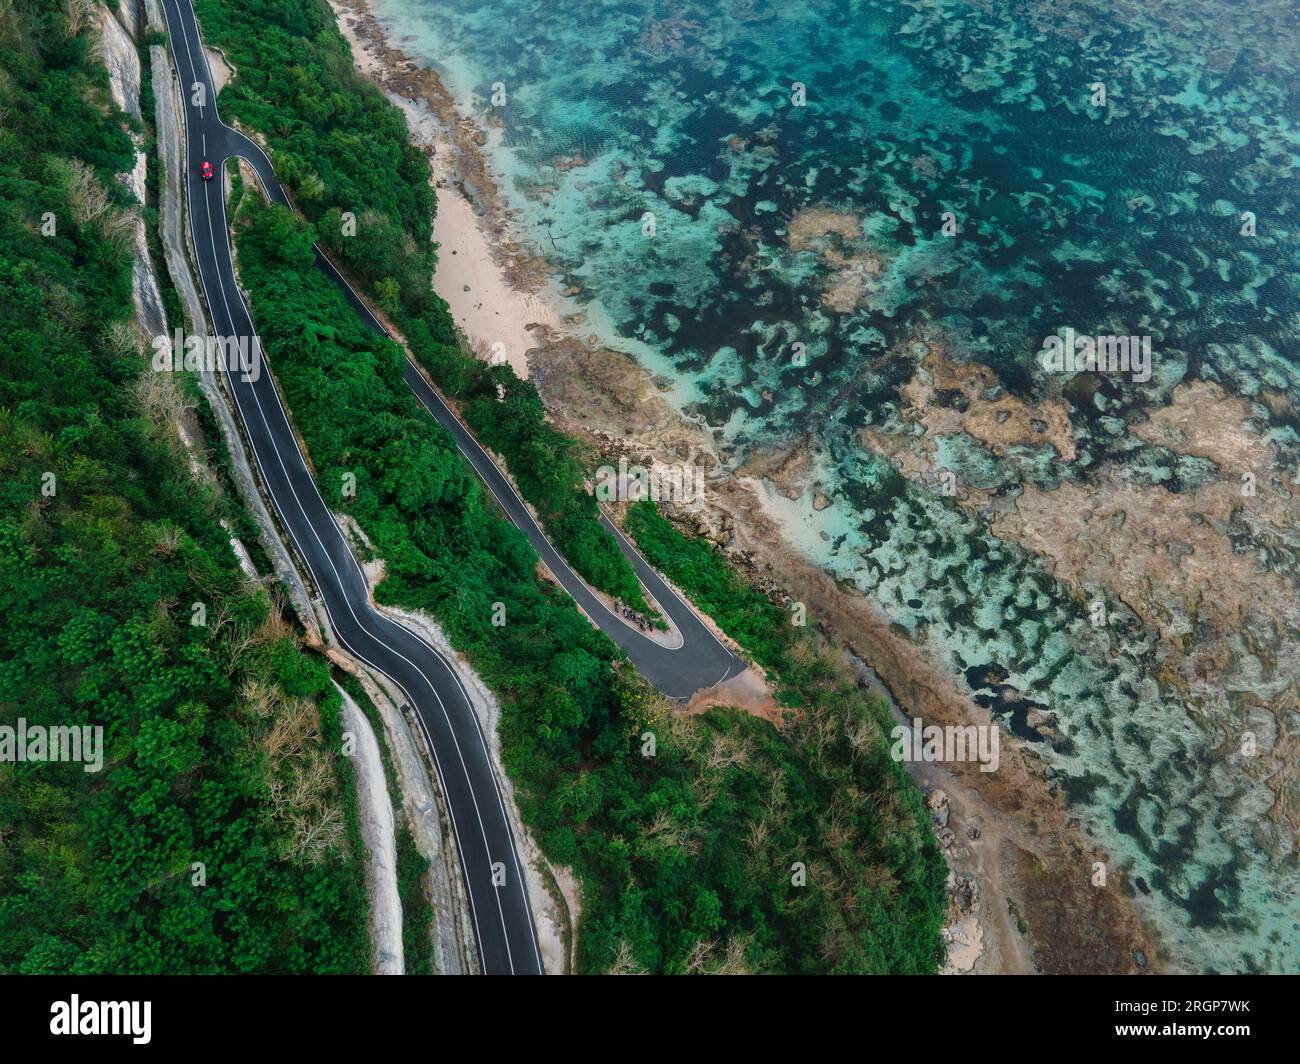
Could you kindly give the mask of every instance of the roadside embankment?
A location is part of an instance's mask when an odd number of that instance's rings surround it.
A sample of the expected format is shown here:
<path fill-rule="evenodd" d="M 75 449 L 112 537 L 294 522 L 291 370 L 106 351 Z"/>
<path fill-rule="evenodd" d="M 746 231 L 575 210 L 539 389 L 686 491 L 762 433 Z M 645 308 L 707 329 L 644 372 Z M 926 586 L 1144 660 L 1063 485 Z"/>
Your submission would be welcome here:
<path fill-rule="evenodd" d="M 275 581 L 284 588 L 309 644 L 324 650 L 336 665 L 357 677 L 384 718 L 384 742 L 392 754 L 405 802 L 403 812 L 419 852 L 430 862 L 426 892 L 434 900 L 433 943 L 434 967 L 439 972 L 456 973 L 473 969 L 472 936 L 468 934 L 464 906 L 453 885 L 454 855 L 449 853 L 431 772 L 400 710 L 401 700 L 390 696 L 364 666 L 337 647 L 323 613 L 264 498 L 242 430 L 218 375 L 205 367 L 196 377 L 217 425 L 240 499 L 259 528 L 258 542 L 272 564 Z M 159 198 L 160 235 L 167 270 L 182 307 L 186 333 L 207 336 L 212 332 L 190 257 L 185 216 L 182 100 L 168 48 L 153 44 L 148 51 L 154 93 L 157 163 L 160 167 Z M 360 820 L 367 853 L 366 873 L 371 903 L 370 928 L 374 971 L 399 972 L 403 970 L 401 907 L 392 908 L 397 898 L 394 814 L 390 803 L 385 817 L 382 803 L 388 800 L 382 769 L 374 775 L 379 740 L 362 714 L 350 727 L 367 752 L 356 762 Z M 151 12 L 150 28 L 161 28 L 161 17 Z M 345 699 L 345 717 L 356 706 Z M 157 332 L 167 335 L 165 319 Z M 236 548 L 243 561 L 248 552 Z M 363 735 L 376 745 L 371 751 Z"/>

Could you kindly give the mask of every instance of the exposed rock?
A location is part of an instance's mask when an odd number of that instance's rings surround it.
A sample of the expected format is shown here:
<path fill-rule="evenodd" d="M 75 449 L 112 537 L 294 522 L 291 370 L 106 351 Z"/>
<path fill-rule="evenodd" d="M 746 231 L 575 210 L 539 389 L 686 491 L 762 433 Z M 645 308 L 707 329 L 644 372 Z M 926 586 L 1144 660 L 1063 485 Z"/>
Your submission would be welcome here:
<path fill-rule="evenodd" d="M 117 106 L 137 119 L 141 117 L 140 104 L 141 68 L 138 50 L 134 38 L 135 31 L 134 4 L 123 3 L 118 13 L 99 7 L 99 39 L 97 47 L 108 73 L 110 89 Z"/>
<path fill-rule="evenodd" d="M 836 237 L 852 242 L 860 240 L 863 235 L 860 219 L 856 212 L 839 211 L 823 206 L 805 208 L 798 212 L 787 225 L 787 243 L 791 251 L 817 250 L 828 245 L 829 238 Z"/>
<path fill-rule="evenodd" d="M 1033 406 L 1004 392 L 989 399 L 997 380 L 992 371 L 981 364 L 950 362 L 939 345 L 929 341 L 928 350 L 911 381 L 900 392 L 908 404 L 906 414 L 924 426 L 924 438 L 907 437 L 906 447 L 920 448 L 932 457 L 938 438 L 963 431 L 1001 456 L 1012 446 L 1050 444 L 1063 461 L 1074 461 L 1076 452 L 1068 409 L 1061 400 L 1048 400 Z M 868 441 L 873 444 L 888 434 L 878 433 Z"/>
<path fill-rule="evenodd" d="M 1057 728 L 1057 715 L 1053 712 L 1040 710 L 1036 708 L 1030 708 L 1026 714 L 1026 725 L 1043 735 L 1049 742 L 1057 742 L 1061 738 Z"/>
<path fill-rule="evenodd" d="M 201 296 L 190 266 L 183 220 L 183 184 L 185 169 L 181 136 L 181 105 L 167 48 L 154 44 L 149 50 L 156 109 L 155 118 L 157 150 L 161 160 L 161 222 L 159 231 L 168 273 L 185 309 L 185 330 L 202 336 L 210 333 Z M 217 420 L 241 495 L 260 530 L 259 541 L 271 560 L 277 580 L 286 588 L 310 644 L 320 646 L 323 639 L 322 625 L 309 592 L 278 531 L 278 527 L 261 496 L 237 421 L 231 412 L 215 374 L 204 371 L 199 380 Z"/>
<path fill-rule="evenodd" d="M 372 974 L 404 974 L 402 910 L 397 878 L 395 820 L 378 742 L 369 721 L 346 691 L 335 685 L 343 701 L 341 716 L 344 733 L 354 736 L 353 765 L 356 777 L 357 809 L 359 828 L 366 851 L 365 874 L 369 904 L 367 917 L 372 950 Z"/>

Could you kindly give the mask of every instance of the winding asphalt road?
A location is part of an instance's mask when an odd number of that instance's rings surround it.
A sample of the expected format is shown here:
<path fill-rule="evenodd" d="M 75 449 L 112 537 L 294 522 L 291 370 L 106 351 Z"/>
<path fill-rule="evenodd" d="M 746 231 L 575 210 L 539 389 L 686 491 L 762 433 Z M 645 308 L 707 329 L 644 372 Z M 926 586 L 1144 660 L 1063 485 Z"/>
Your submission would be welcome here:
<path fill-rule="evenodd" d="M 449 663 L 423 638 L 381 614 L 370 601 L 366 577 L 311 477 L 261 350 L 256 373 L 229 366 L 223 370 L 265 487 L 322 599 L 336 638 L 349 652 L 389 678 L 402 690 L 419 717 L 435 760 L 465 876 L 470 911 L 484 972 L 538 974 L 543 971 L 523 873 L 483 734 L 466 691 Z M 197 267 L 216 337 L 257 344 L 252 318 L 235 281 L 221 176 L 227 158 L 242 157 L 255 169 L 270 198 L 291 207 L 266 154 L 254 142 L 221 122 L 216 109 L 216 92 L 190 0 L 162 0 L 184 100 L 189 226 Z M 591 619 L 622 648 L 652 684 L 671 697 L 684 698 L 740 672 L 745 667 L 603 516 L 640 578 L 683 637 L 676 649 L 650 639 L 607 608 L 550 544 L 509 481 L 408 357 L 405 379 L 427 411 L 447 429 L 508 517 L 523 531 L 547 567 Z M 339 286 L 351 305 L 372 329 L 389 334 L 318 248 L 318 264 Z M 203 159 L 211 163 L 218 177 L 208 183 L 198 174 Z"/>
<path fill-rule="evenodd" d="M 692 608 L 670 587 L 603 512 L 599 520 L 615 538 L 645 588 L 671 622 L 680 638 L 675 646 L 652 638 L 610 609 L 554 548 L 514 486 L 407 354 L 404 379 L 424 408 L 447 430 L 511 522 L 522 530 L 547 568 L 593 622 L 626 653 L 638 670 L 661 692 L 675 699 L 687 699 L 701 689 L 711 688 L 744 670 L 746 663 L 727 648 Z M 335 281 L 354 310 L 374 331 L 392 337 L 329 259 L 316 249 L 319 268 Z"/>

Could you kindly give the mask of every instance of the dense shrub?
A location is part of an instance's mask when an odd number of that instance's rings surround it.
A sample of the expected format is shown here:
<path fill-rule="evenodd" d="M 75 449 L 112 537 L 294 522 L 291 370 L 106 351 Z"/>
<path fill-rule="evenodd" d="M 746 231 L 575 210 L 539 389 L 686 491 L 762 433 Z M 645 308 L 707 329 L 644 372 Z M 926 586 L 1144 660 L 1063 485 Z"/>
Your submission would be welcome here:
<path fill-rule="evenodd" d="M 134 155 L 87 31 L 70 25 L 62 7 L 31 0 L 0 1 L 0 454 L 0 724 L 102 726 L 107 756 L 99 774 L 70 763 L 0 763 L 0 972 L 336 972 L 365 970 L 365 899 L 348 816 L 350 777 L 336 757 L 338 700 L 323 662 L 300 651 L 261 590 L 247 586 L 219 520 L 231 505 L 192 477 L 158 382 L 141 376 L 147 362 L 127 322 L 132 310 L 128 199 L 115 174 L 132 168 Z M 291 757 L 269 740 L 282 721 L 297 744 Z M 205 608 L 207 625 L 192 625 L 194 603 Z M 49 212 L 55 232 L 41 235 Z"/>
<path fill-rule="evenodd" d="M 236 227 L 240 267 L 271 364 L 314 461 L 326 500 L 356 517 L 388 565 L 377 598 L 433 613 L 502 701 L 501 746 L 525 817 L 549 857 L 576 869 L 584 894 L 578 959 L 584 969 L 835 971 L 928 971 L 936 959 L 943 869 L 916 793 L 883 750 L 881 706 L 866 703 L 852 685 L 830 685 L 816 664 L 792 673 L 788 696 L 802 708 L 786 732 L 727 709 L 690 719 L 674 718 L 566 596 L 536 578 L 536 557 L 521 534 L 491 507 L 450 437 L 422 413 L 402 378 L 402 352 L 363 328 L 336 290 L 312 264 L 310 231 L 282 208 L 247 203 Z M 696 559 L 689 568 L 665 567 L 733 628 L 736 617 L 756 616 L 751 640 L 771 662 L 793 664 L 799 653 L 783 641 L 766 648 L 758 633 L 782 612 L 738 583 L 718 557 L 659 528 L 658 551 Z M 343 472 L 357 475 L 356 497 L 340 497 Z M 795 861 L 810 870 L 806 887 L 790 882 Z M 654 757 L 642 756 L 647 731 L 656 734 Z M 491 624 L 496 602 L 504 605 L 506 625 Z"/>
<path fill-rule="evenodd" d="M 223 113 L 265 133 L 277 173 L 325 246 L 410 338 L 411 350 L 450 397 L 465 401 L 464 415 L 485 444 L 498 451 L 560 551 L 588 582 L 647 614 L 652 612 L 614 537 L 598 524 L 596 501 L 583 490 L 583 468 L 574 441 L 547 424 L 537 389 L 506 366 L 490 367 L 462 349 L 447 306 L 429 285 L 437 254 L 429 238 L 436 200 L 429 186 L 427 159 L 409 141 L 404 117 L 373 84 L 355 71 L 347 44 L 335 29 L 332 13 L 323 0 L 198 0 L 196 7 L 207 38 L 223 47 L 239 74 L 220 96 Z M 344 213 L 351 213 L 355 231 L 344 237 Z M 496 402 L 498 384 L 507 392 L 503 403 Z"/>

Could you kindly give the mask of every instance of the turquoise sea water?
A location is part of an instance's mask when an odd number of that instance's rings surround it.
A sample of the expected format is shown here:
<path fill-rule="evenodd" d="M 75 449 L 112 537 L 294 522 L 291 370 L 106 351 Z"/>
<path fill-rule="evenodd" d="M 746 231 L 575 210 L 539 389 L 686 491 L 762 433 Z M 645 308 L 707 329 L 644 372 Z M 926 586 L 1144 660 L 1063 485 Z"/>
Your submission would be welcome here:
<path fill-rule="evenodd" d="M 1248 720 L 1272 743 L 1300 734 L 1300 713 L 1258 724 L 1258 705 L 1300 688 L 1300 641 L 1277 617 L 1248 619 L 1230 640 L 1218 695 L 1194 700 L 1163 682 L 1157 633 L 1111 594 L 1063 587 L 1033 558 L 931 488 L 906 480 L 862 442 L 863 428 L 899 429 L 900 395 L 928 341 L 997 375 L 989 393 L 1042 401 L 1052 386 L 1034 359 L 1042 339 L 1067 324 L 1087 334 L 1149 334 L 1158 352 L 1149 384 L 1113 379 L 1067 393 L 1077 455 L 1065 462 L 1048 443 L 995 454 L 963 432 L 943 438 L 940 462 L 968 483 L 1012 499 L 1021 485 L 1091 484 L 1103 468 L 1120 465 L 1135 484 L 1189 492 L 1215 475 L 1212 465 L 1140 443 L 1128 430 L 1185 379 L 1211 380 L 1255 402 L 1251 421 L 1296 469 L 1300 358 L 1300 20 L 1293 0 L 1057 3 L 1032 0 L 769 3 L 380 0 L 376 13 L 399 45 L 441 70 L 467 110 L 503 132 L 494 157 L 522 227 L 613 336 L 674 382 L 673 401 L 713 431 L 730 465 L 742 463 L 752 448 L 806 442 L 830 507 L 814 512 L 810 499 L 773 501 L 796 539 L 818 562 L 863 589 L 1022 736 L 1038 743 L 1079 817 L 1140 882 L 1140 901 L 1178 963 L 1192 970 L 1300 970 L 1300 898 L 1294 833 L 1285 818 L 1266 817 L 1275 795 L 1220 752 Z M 1232 529 L 1233 545 L 1294 586 L 1300 545 L 1293 533 L 1256 542 L 1250 529 Z M 1025 722 L 1028 703 L 1057 715 L 1056 735 L 1046 739 Z M 789 238 L 810 207 L 834 219 L 806 240 Z M 1100 633 L 1088 623 L 1087 599 L 1105 598 L 1112 623 Z"/>

